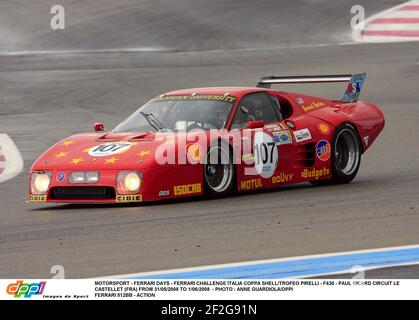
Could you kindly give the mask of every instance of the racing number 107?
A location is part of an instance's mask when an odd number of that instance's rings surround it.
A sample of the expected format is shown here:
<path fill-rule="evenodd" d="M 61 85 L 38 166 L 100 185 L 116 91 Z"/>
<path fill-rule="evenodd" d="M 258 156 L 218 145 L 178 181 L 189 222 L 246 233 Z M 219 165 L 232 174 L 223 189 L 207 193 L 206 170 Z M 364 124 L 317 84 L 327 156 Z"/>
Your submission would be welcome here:
<path fill-rule="evenodd" d="M 256 163 L 261 163 L 265 164 L 269 163 L 273 163 L 274 161 L 273 157 L 274 155 L 275 142 L 271 142 L 267 143 L 263 142 L 259 144 L 255 144 L 254 148 L 255 156 Z"/>
<path fill-rule="evenodd" d="M 127 145 L 121 144 L 109 144 L 107 145 L 103 145 L 99 146 L 92 151 L 93 152 L 105 153 L 106 152 L 112 152 L 114 153 L 123 148 L 127 147 Z"/>

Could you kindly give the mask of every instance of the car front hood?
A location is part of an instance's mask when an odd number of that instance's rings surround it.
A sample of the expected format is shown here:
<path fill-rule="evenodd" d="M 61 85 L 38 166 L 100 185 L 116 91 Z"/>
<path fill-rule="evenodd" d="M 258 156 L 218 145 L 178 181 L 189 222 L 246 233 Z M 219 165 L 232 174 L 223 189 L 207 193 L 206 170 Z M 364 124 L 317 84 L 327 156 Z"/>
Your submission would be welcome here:
<path fill-rule="evenodd" d="M 90 133 L 78 134 L 67 138 L 57 143 L 40 156 L 33 165 L 32 170 L 97 170 L 130 169 L 137 168 L 155 163 L 155 153 L 157 148 L 163 144 L 167 144 L 176 145 L 176 136 L 172 134 L 158 133 L 114 133 Z"/>

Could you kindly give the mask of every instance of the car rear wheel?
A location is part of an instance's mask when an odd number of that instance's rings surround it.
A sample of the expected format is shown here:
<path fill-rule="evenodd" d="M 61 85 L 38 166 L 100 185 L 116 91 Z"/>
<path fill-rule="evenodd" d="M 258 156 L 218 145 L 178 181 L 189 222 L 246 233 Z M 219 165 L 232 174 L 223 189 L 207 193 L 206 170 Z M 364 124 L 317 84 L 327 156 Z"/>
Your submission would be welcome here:
<path fill-rule="evenodd" d="M 351 182 L 356 176 L 360 167 L 362 150 L 359 137 L 353 126 L 349 124 L 344 124 L 336 129 L 332 142 L 332 179 L 314 182 L 311 182 L 316 185 L 329 184 L 342 184 Z"/>
<path fill-rule="evenodd" d="M 204 181 L 207 194 L 212 195 L 225 195 L 230 193 L 233 189 L 235 173 L 235 169 L 231 152 L 228 145 L 220 142 L 210 148 L 207 154 L 207 161 L 204 167 Z"/>

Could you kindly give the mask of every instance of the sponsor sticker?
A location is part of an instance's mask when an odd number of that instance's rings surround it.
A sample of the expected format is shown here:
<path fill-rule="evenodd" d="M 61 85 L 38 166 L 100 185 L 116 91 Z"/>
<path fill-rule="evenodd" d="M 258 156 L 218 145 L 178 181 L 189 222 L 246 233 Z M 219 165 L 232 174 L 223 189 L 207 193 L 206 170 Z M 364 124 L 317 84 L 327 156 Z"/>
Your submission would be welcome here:
<path fill-rule="evenodd" d="M 119 154 L 126 152 L 131 148 L 133 144 L 129 142 L 124 142 L 122 143 L 107 143 L 92 147 L 88 152 L 89 155 L 93 157 L 102 157 L 114 155 Z"/>
<path fill-rule="evenodd" d="M 331 153 L 331 146 L 329 142 L 325 140 L 322 140 L 318 142 L 316 150 L 317 157 L 322 161 L 327 161 L 330 159 Z"/>
<path fill-rule="evenodd" d="M 254 154 L 255 168 L 257 173 L 263 178 L 268 178 L 272 177 L 278 165 L 278 149 L 274 140 L 271 136 L 264 132 L 256 132 L 254 139 Z"/>
<path fill-rule="evenodd" d="M 281 130 L 282 129 L 279 125 L 275 124 L 271 124 L 273 125 L 269 125 L 265 126 L 265 128 L 268 132 L 272 132 Z"/>
<path fill-rule="evenodd" d="M 274 138 L 277 145 L 283 145 L 292 144 L 293 142 L 291 134 L 289 130 L 281 130 L 283 131 L 275 132 L 273 134 Z"/>
<path fill-rule="evenodd" d="M 233 103 L 237 100 L 237 98 L 233 96 L 227 95 L 202 95 L 196 94 L 194 95 L 189 95 L 171 96 L 167 96 L 163 95 L 156 98 L 152 100 L 152 102 L 161 101 L 173 101 L 192 100 L 208 100 L 223 101 Z"/>
<path fill-rule="evenodd" d="M 311 134 L 309 130 L 310 129 L 301 129 L 303 130 L 294 131 L 293 133 L 295 138 L 297 142 L 301 142 L 309 140 L 313 139 L 312 138 Z"/>
<path fill-rule="evenodd" d="M 319 123 L 318 127 L 320 132 L 325 135 L 329 135 L 330 133 L 330 126 L 324 123 Z"/>
<path fill-rule="evenodd" d="M 182 185 L 178 186 L 174 186 L 174 194 L 175 196 L 186 195 L 201 193 L 202 191 L 202 187 L 200 183 L 198 183 L 196 184 Z"/>
<path fill-rule="evenodd" d="M 293 179 L 293 174 L 291 173 L 281 173 L 277 176 L 273 176 L 272 179 L 272 184 L 277 184 L 290 183 Z"/>
<path fill-rule="evenodd" d="M 253 179 L 245 180 L 241 181 L 240 185 L 240 189 L 243 190 L 252 190 L 259 189 L 263 188 L 262 180 L 259 178 L 255 179 Z"/>
<path fill-rule="evenodd" d="M 329 176 L 330 174 L 330 169 L 325 167 L 325 168 L 319 170 L 315 169 L 310 169 L 312 170 L 306 169 L 301 172 L 301 176 L 303 179 L 316 180 L 317 180 L 322 177 Z"/>
<path fill-rule="evenodd" d="M 127 203 L 142 202 L 142 195 L 118 195 L 116 198 L 116 202 L 119 203 Z"/>
<path fill-rule="evenodd" d="M 30 195 L 29 197 L 29 201 L 32 202 L 37 202 L 39 203 L 46 202 L 46 195 Z"/>
<path fill-rule="evenodd" d="M 159 197 L 165 197 L 170 195 L 170 190 L 163 190 L 159 192 Z"/>

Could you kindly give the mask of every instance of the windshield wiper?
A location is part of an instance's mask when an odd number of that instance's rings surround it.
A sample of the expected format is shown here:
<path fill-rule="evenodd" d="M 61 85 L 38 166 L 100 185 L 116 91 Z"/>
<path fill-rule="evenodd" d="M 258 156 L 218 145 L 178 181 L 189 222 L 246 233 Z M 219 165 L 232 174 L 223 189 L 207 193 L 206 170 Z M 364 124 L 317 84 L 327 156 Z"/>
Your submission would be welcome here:
<path fill-rule="evenodd" d="M 140 112 L 145 118 L 147 121 L 155 130 L 160 131 L 164 131 L 165 129 L 163 125 L 152 113 L 148 113 Z"/>

